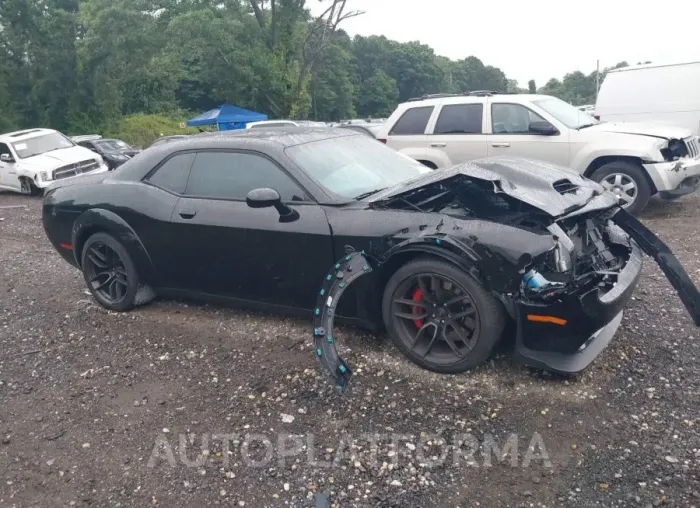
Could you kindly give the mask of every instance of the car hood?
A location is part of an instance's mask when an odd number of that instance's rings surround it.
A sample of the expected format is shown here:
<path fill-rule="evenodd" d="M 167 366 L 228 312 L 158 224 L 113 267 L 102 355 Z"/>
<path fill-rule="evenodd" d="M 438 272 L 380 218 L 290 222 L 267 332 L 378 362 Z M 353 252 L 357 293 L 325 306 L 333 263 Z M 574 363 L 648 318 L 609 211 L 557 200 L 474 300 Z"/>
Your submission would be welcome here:
<path fill-rule="evenodd" d="M 50 170 L 58 168 L 65 165 L 92 159 L 97 157 L 94 153 L 87 149 L 79 146 L 73 146 L 73 147 L 56 150 L 26 158 L 20 160 L 21 164 L 44 170 Z"/>
<path fill-rule="evenodd" d="M 448 187 L 452 183 L 456 184 L 462 177 L 492 182 L 496 193 L 501 192 L 541 210 L 554 217 L 566 215 L 585 207 L 589 210 L 594 209 L 607 208 L 617 205 L 613 195 L 604 191 L 600 185 L 567 168 L 535 160 L 510 157 L 494 157 L 485 159 L 480 159 L 446 169 L 433 171 L 373 195 L 368 201 L 374 203 L 401 196 L 421 188 L 439 183 Z"/>
<path fill-rule="evenodd" d="M 618 122 L 605 122 L 587 128 L 588 131 L 611 132 L 626 134 L 641 135 L 665 139 L 683 139 L 692 136 L 692 131 L 679 127 L 662 125 L 650 123 Z"/>

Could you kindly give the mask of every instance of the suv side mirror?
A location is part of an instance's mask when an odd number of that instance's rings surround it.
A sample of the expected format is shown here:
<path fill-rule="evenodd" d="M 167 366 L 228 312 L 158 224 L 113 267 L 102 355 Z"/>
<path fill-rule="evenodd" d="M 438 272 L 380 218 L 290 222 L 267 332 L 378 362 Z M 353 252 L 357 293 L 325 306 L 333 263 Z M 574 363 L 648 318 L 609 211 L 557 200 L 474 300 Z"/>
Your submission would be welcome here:
<path fill-rule="evenodd" d="M 0 155 L 0 161 L 2 162 L 6 162 L 10 163 L 11 162 L 15 162 L 15 161 L 11 154 L 5 153 L 1 154 Z"/>
<path fill-rule="evenodd" d="M 546 121 L 534 121 L 529 124 L 529 132 L 533 134 L 539 135 L 550 136 L 559 134 L 558 130 L 551 124 Z"/>
<path fill-rule="evenodd" d="M 299 213 L 293 209 L 281 202 L 281 198 L 279 194 L 276 190 L 269 188 L 259 188 L 250 191 L 246 198 L 247 205 L 252 208 L 263 208 L 274 207 L 278 212 L 280 216 L 280 222 L 291 222 L 299 219 Z"/>

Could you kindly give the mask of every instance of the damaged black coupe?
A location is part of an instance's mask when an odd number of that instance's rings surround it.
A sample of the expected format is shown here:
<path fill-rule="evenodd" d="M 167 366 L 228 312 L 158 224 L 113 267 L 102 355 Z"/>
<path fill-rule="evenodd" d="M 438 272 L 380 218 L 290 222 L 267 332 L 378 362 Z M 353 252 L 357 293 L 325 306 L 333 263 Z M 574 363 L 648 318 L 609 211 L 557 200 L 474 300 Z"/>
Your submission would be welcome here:
<path fill-rule="evenodd" d="M 435 172 L 360 134 L 322 129 L 299 129 L 292 131 L 205 134 L 153 148 L 123 165 L 119 171 L 57 184 L 44 197 L 43 220 L 48 239 L 68 262 L 81 269 L 92 295 L 107 309 L 125 311 L 158 295 L 198 297 L 280 312 L 327 313 L 374 329 L 385 328 L 401 351 L 419 366 L 443 373 L 459 373 L 483 363 L 507 330 L 516 335 L 516 357 L 526 364 L 572 374 L 585 368 L 612 339 L 639 278 L 643 252 L 655 259 L 679 294 L 695 323 L 700 325 L 700 294 L 671 251 L 637 220 L 619 208 L 613 195 L 573 171 L 539 162 L 502 158 L 486 159 Z M 325 293 L 333 288 L 347 289 L 340 303 Z M 333 330 L 314 330 L 331 344 Z M 353 269 L 367 272 L 362 278 L 349 274 Z M 356 281 L 346 288 L 343 277 Z"/>

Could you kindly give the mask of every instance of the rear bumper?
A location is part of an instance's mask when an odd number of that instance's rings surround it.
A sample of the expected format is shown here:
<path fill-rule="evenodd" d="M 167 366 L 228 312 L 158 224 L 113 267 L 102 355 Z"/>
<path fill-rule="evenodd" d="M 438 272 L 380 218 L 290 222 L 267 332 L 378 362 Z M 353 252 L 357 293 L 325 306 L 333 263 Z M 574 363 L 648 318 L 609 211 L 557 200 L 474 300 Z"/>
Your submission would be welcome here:
<path fill-rule="evenodd" d="M 654 163 L 643 165 L 660 194 L 665 194 L 669 197 L 676 197 L 694 192 L 700 185 L 700 156 L 692 159 L 684 159 L 672 162 Z"/>
<path fill-rule="evenodd" d="M 641 273 L 642 263 L 642 253 L 636 243 L 632 242 L 632 248 L 628 262 L 618 276 L 616 285 L 606 293 L 600 294 L 596 287 L 581 295 L 563 296 L 553 303 L 541 303 L 519 302 L 517 308 L 517 321 L 516 358 L 526 365 L 562 373 L 573 374 L 585 369 L 607 345 L 612 339 L 622 319 L 622 311 L 634 292 Z M 558 318 L 558 322 L 544 322 L 533 319 L 537 316 L 552 316 Z"/>

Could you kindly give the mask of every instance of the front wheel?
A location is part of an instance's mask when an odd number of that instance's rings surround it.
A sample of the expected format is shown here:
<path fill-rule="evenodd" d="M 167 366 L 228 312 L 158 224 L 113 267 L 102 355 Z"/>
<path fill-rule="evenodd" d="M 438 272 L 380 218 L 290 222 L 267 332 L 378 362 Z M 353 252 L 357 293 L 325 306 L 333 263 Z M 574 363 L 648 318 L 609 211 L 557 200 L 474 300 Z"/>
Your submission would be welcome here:
<path fill-rule="evenodd" d="M 388 332 L 401 352 L 419 366 L 436 372 L 455 374 L 477 367 L 485 361 L 501 337 L 505 322 L 503 308 L 480 284 L 469 275 L 452 264 L 434 258 L 420 258 L 404 265 L 392 275 L 385 288 L 383 300 L 383 319 Z"/>
<path fill-rule="evenodd" d="M 43 196 L 44 190 L 36 186 L 31 179 L 26 177 L 22 177 L 20 181 L 21 185 L 21 192 L 26 195 L 35 196 Z"/>
<path fill-rule="evenodd" d="M 632 214 L 638 214 L 647 204 L 651 196 L 651 187 L 648 181 L 644 169 L 638 165 L 627 161 L 617 161 L 605 164 L 595 171 L 591 177 L 591 179 L 601 184 L 605 189 L 610 191 L 618 198 L 620 206 Z"/>

